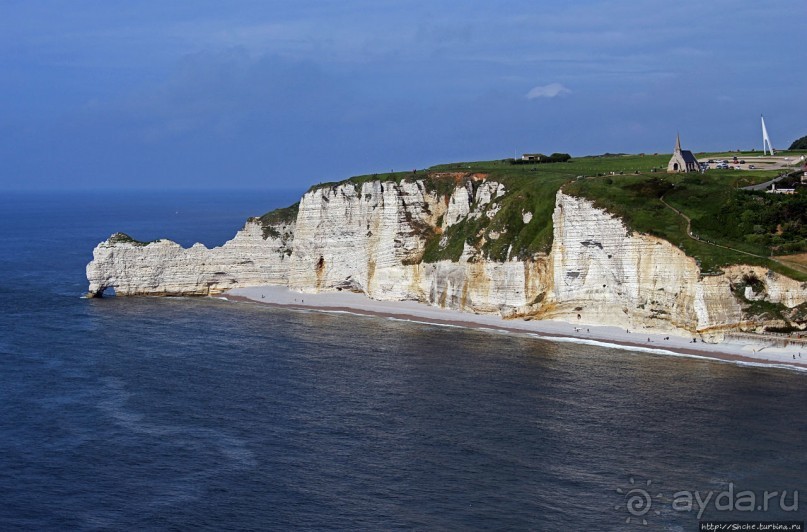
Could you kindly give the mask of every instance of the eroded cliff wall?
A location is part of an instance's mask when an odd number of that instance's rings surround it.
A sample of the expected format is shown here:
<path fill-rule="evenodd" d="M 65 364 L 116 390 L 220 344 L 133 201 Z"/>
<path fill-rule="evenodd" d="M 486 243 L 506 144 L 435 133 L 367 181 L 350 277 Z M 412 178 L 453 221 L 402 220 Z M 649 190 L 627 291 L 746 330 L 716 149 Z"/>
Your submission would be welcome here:
<path fill-rule="evenodd" d="M 506 317 L 560 318 L 581 323 L 597 323 L 637 329 L 696 331 L 715 334 L 744 324 L 743 306 L 735 291 L 751 277 L 754 287 L 745 287 L 745 300 L 762 300 L 792 308 L 805 302 L 805 285 L 758 267 L 734 266 L 718 276 L 702 276 L 695 261 L 667 241 L 630 232 L 622 221 L 584 199 L 558 192 L 553 217 L 553 243 L 550 255 L 500 262 L 487 259 L 470 237 L 458 261 L 422 262 L 426 246 L 450 227 L 470 218 L 495 217 L 507 192 L 502 184 L 482 178 L 458 183 L 448 194 L 430 190 L 425 181 L 345 183 L 312 189 L 301 200 L 295 222 L 263 226 L 257 220 L 248 222 L 235 238 L 219 248 L 208 249 L 198 244 L 186 250 L 168 240 L 143 245 L 114 237 L 95 248 L 93 261 L 86 268 L 92 294 L 101 294 L 106 287 L 113 287 L 118 295 L 208 295 L 238 286 L 281 284 L 300 291 L 352 290 L 383 300 L 414 300 L 443 307 L 478 313 L 496 313 Z M 533 213 L 521 212 L 526 224 Z"/>
<path fill-rule="evenodd" d="M 288 274 L 288 284 L 293 289 L 303 291 L 318 291 L 324 289 L 342 288 L 370 294 L 395 290 L 389 286 L 379 287 L 379 283 L 384 284 L 389 269 L 408 269 L 405 265 L 419 262 L 424 252 L 425 237 L 447 210 L 447 206 L 443 198 L 427 191 L 423 181 L 398 183 L 373 181 L 358 186 L 350 183 L 308 191 L 301 200 L 297 218 L 294 243 Z M 402 287 L 394 297 L 405 298 L 406 288 Z M 396 281 L 400 280 L 402 272 L 397 271 L 392 275 Z"/>
<path fill-rule="evenodd" d="M 493 181 L 479 182 L 475 188 L 471 182 L 455 188 L 450 195 L 439 195 L 428 190 L 423 181 L 409 183 L 371 182 L 357 186 L 351 183 L 311 191 L 302 198 L 297 219 L 292 256 L 289 265 L 288 284 L 293 290 L 312 291 L 340 289 L 362 292 L 375 299 L 388 300 L 412 300 L 474 312 L 500 312 L 508 316 L 525 305 L 546 286 L 545 264 L 514 262 L 501 263 L 472 259 L 470 248 L 458 262 L 444 261 L 423 264 L 422 259 L 428 239 L 468 217 L 491 216 L 495 211 L 495 201 L 506 193 L 504 187 Z"/>
<path fill-rule="evenodd" d="M 256 221 L 249 221 L 233 238 L 222 246 L 210 249 L 198 243 L 188 249 L 167 239 L 148 243 L 137 242 L 121 234 L 114 235 L 94 248 L 93 259 L 86 267 L 90 296 L 100 296 L 107 288 L 112 288 L 116 295 L 210 295 L 220 293 L 236 286 L 249 286 L 285 283 L 290 250 L 289 239 L 293 232 L 293 224 L 277 226 L 277 237 L 263 235 L 263 227 Z"/>
<path fill-rule="evenodd" d="M 549 315 L 567 317 L 580 315 L 583 321 L 615 325 L 631 328 L 675 328 L 687 330 L 699 330 L 736 324 L 742 317 L 741 308 L 731 292 L 728 280 L 723 277 L 702 277 L 695 261 L 669 242 L 651 236 L 634 234 L 619 219 L 600 209 L 595 208 L 590 201 L 566 195 L 559 191 L 553 216 L 554 234 L 552 257 L 553 284 L 550 298 L 556 305 Z"/>

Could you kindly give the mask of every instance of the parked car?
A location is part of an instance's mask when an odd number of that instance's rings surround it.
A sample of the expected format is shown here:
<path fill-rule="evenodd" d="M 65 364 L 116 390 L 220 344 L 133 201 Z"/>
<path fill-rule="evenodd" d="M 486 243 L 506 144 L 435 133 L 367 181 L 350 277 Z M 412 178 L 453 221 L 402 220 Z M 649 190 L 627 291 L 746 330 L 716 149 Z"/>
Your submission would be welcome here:
<path fill-rule="evenodd" d="M 741 159 L 739 162 L 741 164 L 745 164 L 746 162 L 746 161 Z"/>
<path fill-rule="evenodd" d="M 747 167 L 750 169 L 754 169 L 756 168 L 755 165 L 751 164 Z"/>

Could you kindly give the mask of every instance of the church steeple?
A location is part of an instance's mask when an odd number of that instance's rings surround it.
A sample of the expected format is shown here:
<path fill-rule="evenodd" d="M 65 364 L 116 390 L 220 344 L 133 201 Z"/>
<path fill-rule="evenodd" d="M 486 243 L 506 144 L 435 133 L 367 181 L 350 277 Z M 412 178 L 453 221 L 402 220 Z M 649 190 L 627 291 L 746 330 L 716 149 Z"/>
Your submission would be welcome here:
<path fill-rule="evenodd" d="M 693 172 L 700 171 L 700 164 L 690 150 L 681 150 L 680 133 L 677 133 L 674 151 L 667 168 L 667 172 L 671 173 L 686 172 Z"/>

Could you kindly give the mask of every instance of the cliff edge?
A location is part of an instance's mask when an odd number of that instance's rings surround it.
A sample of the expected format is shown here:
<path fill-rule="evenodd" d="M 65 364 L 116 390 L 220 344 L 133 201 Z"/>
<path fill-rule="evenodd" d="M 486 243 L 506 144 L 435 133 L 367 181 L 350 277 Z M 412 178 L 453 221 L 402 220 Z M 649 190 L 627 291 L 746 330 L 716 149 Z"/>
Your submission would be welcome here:
<path fill-rule="evenodd" d="M 90 296 L 99 297 L 110 287 L 118 295 L 214 295 L 235 287 L 281 285 L 303 292 L 349 290 L 382 300 L 411 300 L 468 312 L 497 314 L 505 318 L 554 319 L 658 331 L 695 332 L 719 341 L 725 331 L 776 328 L 805 329 L 807 285 L 760 266 L 730 265 L 716 275 L 703 275 L 696 261 L 667 240 L 631 231 L 622 220 L 586 199 L 556 191 L 551 218 L 551 247 L 545 252 L 516 252 L 512 243 L 496 248 L 496 243 L 507 242 L 507 231 L 538 235 L 546 224 L 527 203 L 513 216 L 513 199 L 505 184 L 481 175 L 457 175 L 451 187 L 435 187 L 428 179 L 351 182 L 315 187 L 304 195 L 296 209 L 249 220 L 232 240 L 211 250 L 198 243 L 188 249 L 166 239 L 144 244 L 119 233 L 97 246 L 87 267 Z M 501 211 L 509 200 L 508 213 Z"/>

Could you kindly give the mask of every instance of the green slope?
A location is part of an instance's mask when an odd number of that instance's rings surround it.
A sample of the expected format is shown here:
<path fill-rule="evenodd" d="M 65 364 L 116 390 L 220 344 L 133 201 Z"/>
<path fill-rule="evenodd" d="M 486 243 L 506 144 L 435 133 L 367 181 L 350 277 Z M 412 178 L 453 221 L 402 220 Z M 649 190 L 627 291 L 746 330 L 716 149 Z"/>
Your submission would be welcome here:
<path fill-rule="evenodd" d="M 703 174 L 668 174 L 665 170 L 670 154 L 581 156 L 562 163 L 515 165 L 508 160 L 466 162 L 438 165 L 426 170 L 358 176 L 339 182 L 320 184 L 312 188 L 349 182 L 360 183 L 374 180 L 395 181 L 425 179 L 429 188 L 448 194 L 457 184 L 469 181 L 474 184 L 471 174 L 482 174 L 505 185 L 508 194 L 496 201 L 502 207 L 492 219 L 467 220 L 448 229 L 445 236 L 427 232 L 428 241 L 424 261 L 431 262 L 443 259 L 457 260 L 465 242 L 480 248 L 484 256 L 500 261 L 515 257 L 526 258 L 549 251 L 552 243 L 552 216 L 556 191 L 563 186 L 566 193 L 586 198 L 622 218 L 629 227 L 637 232 L 655 235 L 668 240 L 696 259 L 706 274 L 718 271 L 721 266 L 741 263 L 761 265 L 806 282 L 807 274 L 792 269 L 766 257 L 807 251 L 807 191 L 791 196 L 742 191 L 739 187 L 763 182 L 779 175 L 775 170 L 736 171 L 732 170 L 711 170 Z M 688 237 L 686 216 L 691 219 L 691 229 L 701 240 Z M 521 216 L 525 210 L 533 213 L 532 221 L 524 223 Z M 270 213 L 262 218 L 268 221 L 279 216 Z M 703 160 L 717 155 L 697 154 Z M 498 239 L 490 239 L 491 233 L 499 233 Z"/>

